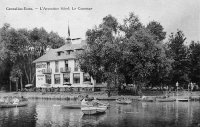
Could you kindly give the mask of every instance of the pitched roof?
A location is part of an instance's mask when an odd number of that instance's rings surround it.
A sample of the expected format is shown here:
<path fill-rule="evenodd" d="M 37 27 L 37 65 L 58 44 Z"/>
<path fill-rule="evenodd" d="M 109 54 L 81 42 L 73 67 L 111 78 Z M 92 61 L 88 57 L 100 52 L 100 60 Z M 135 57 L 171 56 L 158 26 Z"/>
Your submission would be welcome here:
<path fill-rule="evenodd" d="M 56 50 L 61 51 L 72 50 L 79 49 L 83 49 L 83 45 L 85 44 L 81 43 L 79 44 L 66 44 Z"/>
<path fill-rule="evenodd" d="M 85 41 L 81 41 L 81 43 L 77 44 L 79 43 L 74 44 L 70 43 L 71 44 L 66 44 L 62 46 L 59 48 L 55 49 L 51 49 L 45 54 L 32 62 L 34 63 L 43 62 L 50 61 L 63 60 L 76 59 L 75 53 L 67 54 L 66 51 L 69 50 L 67 51 L 72 50 L 70 51 L 75 50 L 79 50 L 84 48 L 82 47 L 86 44 Z M 58 52 L 65 52 L 60 54 L 62 55 L 58 55 Z"/>

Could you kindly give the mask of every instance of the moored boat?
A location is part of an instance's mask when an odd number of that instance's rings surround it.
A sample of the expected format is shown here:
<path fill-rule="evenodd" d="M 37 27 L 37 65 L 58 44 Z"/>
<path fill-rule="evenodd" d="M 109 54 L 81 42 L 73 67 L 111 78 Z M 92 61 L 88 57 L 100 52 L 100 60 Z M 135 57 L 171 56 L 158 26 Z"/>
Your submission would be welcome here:
<path fill-rule="evenodd" d="M 83 114 L 87 115 L 91 115 L 105 113 L 105 112 L 107 108 L 106 106 L 102 106 L 94 107 L 96 106 L 93 107 L 89 106 L 87 107 L 81 107 L 81 109 L 83 113 Z"/>
<path fill-rule="evenodd" d="M 129 99 L 118 99 L 115 101 L 119 104 L 129 104 L 133 102 Z"/>
<path fill-rule="evenodd" d="M 107 111 L 108 106 L 106 104 L 102 103 L 95 99 L 92 101 L 88 101 L 88 100 L 84 98 L 81 102 L 81 112 L 82 110 L 83 114 L 88 115 L 92 115 L 96 114 L 105 113 L 106 109 Z"/>
<path fill-rule="evenodd" d="M 156 101 L 152 98 L 144 98 L 146 99 L 142 98 L 138 98 L 138 101 L 147 102 L 151 102 Z"/>
<path fill-rule="evenodd" d="M 156 98 L 156 101 L 159 102 L 174 102 L 176 100 L 173 98 Z"/>
<path fill-rule="evenodd" d="M 183 99 L 176 99 L 176 101 L 185 102 L 191 101 L 189 100 L 191 99 L 187 99 L 181 98 Z"/>
<path fill-rule="evenodd" d="M 62 108 L 73 109 L 81 109 L 81 104 L 65 104 L 67 105 L 62 105 Z"/>
<path fill-rule="evenodd" d="M 1 102 L 0 104 L 0 108 L 6 108 L 19 107 L 23 107 L 28 105 L 28 101 L 20 101 L 17 103 L 9 103 Z"/>

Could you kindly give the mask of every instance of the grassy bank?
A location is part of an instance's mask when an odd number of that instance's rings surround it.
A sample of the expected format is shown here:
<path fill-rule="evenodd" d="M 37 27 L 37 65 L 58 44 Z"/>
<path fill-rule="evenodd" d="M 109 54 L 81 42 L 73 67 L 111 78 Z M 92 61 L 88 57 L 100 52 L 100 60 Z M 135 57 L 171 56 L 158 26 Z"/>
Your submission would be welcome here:
<path fill-rule="evenodd" d="M 94 97 L 100 100 L 114 100 L 120 97 L 126 97 L 135 100 L 139 98 L 139 96 L 125 96 L 127 95 L 119 96 L 119 95 L 108 97 L 106 93 L 102 92 L 97 92 L 83 93 L 79 92 L 75 93 L 65 93 L 59 92 L 55 93 L 51 93 L 33 92 L 0 92 L 0 97 L 9 96 L 24 96 L 25 98 L 32 99 L 41 99 L 64 100 L 77 100 L 82 98 L 86 95 L 89 95 L 89 97 Z M 178 94 L 178 98 L 186 98 L 191 97 L 191 99 L 196 100 L 200 100 L 200 92 L 194 92 L 180 91 Z M 154 93 L 151 92 L 147 93 L 148 92 L 144 93 L 145 96 L 152 97 L 152 98 L 159 97 L 166 95 L 166 92 L 160 93 L 158 94 L 154 92 Z M 168 96 L 172 98 L 176 98 L 177 96 L 176 92 L 171 92 L 167 94 Z"/>

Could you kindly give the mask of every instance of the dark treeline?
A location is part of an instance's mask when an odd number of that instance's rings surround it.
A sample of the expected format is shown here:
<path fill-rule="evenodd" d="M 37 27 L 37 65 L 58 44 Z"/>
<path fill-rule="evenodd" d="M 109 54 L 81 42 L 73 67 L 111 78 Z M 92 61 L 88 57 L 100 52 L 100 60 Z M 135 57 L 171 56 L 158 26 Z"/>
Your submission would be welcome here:
<path fill-rule="evenodd" d="M 27 84 L 35 84 L 35 66 L 32 62 L 39 57 L 44 54 L 47 48 L 57 48 L 64 44 L 64 39 L 60 37 L 57 33 L 52 32 L 48 33 L 44 28 L 35 28 L 31 30 L 23 29 L 17 29 L 11 28 L 9 24 L 3 24 L 5 25 L 1 28 L 0 29 L 0 61 L 0 88 L 2 89 L 11 90 L 22 89 Z"/>
<path fill-rule="evenodd" d="M 98 82 L 108 82 L 108 88 L 116 88 L 120 86 L 124 83 L 129 84 L 135 84 L 138 89 L 146 86 L 151 87 L 157 86 L 160 87 L 170 86 L 175 87 L 176 82 L 179 82 L 180 87 L 187 88 L 188 83 L 193 82 L 200 86 L 200 43 L 192 41 L 186 46 L 186 38 L 181 30 L 178 30 L 167 37 L 163 27 L 159 22 L 153 21 L 149 22 L 146 26 L 140 22 L 139 18 L 134 13 L 130 13 L 128 17 L 124 19 L 122 24 L 119 23 L 116 18 L 110 15 L 103 18 L 103 22 L 92 29 L 90 29 L 86 32 L 87 44 L 83 53 L 78 55 L 80 66 L 83 71 L 88 72 Z M 25 84 L 34 83 L 35 81 L 35 66 L 32 61 L 44 54 L 47 48 L 57 48 L 64 44 L 64 39 L 60 37 L 57 33 L 52 32 L 48 33 L 44 28 L 35 28 L 31 30 L 23 29 L 17 29 L 11 28 L 9 24 L 5 24 L 0 30 L 0 88 L 6 88 L 8 91 L 10 87 L 9 83 L 13 86 L 13 90 L 23 88 Z"/>
<path fill-rule="evenodd" d="M 177 32 L 173 33 L 167 38 L 164 29 L 160 23 L 155 21 L 151 21 L 146 26 L 140 22 L 139 18 L 134 13 L 130 13 L 128 17 L 124 19 L 122 24 L 119 23 L 116 18 L 110 15 L 103 18 L 103 22 L 97 26 L 96 25 L 93 29 L 89 29 L 86 33 L 88 45 L 87 44 L 86 49 L 83 54 L 78 55 L 80 64 L 83 71 L 87 72 L 95 78 L 99 82 L 107 82 L 110 88 L 116 88 L 120 86 L 124 83 L 129 84 L 135 84 L 138 89 L 145 87 L 159 87 L 161 88 L 167 86 L 175 88 L 177 81 L 182 88 L 187 88 L 188 83 L 192 82 L 200 85 L 200 43 L 192 41 L 189 45 L 185 45 L 186 38 L 181 30 L 177 30 Z"/>

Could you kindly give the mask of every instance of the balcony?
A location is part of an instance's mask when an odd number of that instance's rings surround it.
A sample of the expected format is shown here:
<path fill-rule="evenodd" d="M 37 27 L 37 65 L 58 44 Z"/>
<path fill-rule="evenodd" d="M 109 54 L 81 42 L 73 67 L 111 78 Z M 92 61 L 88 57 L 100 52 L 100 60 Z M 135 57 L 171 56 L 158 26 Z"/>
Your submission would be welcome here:
<path fill-rule="evenodd" d="M 42 72 L 44 74 L 51 74 L 52 73 L 52 69 L 48 68 L 49 69 L 43 69 Z"/>
<path fill-rule="evenodd" d="M 94 84 L 90 82 L 92 81 L 84 81 L 83 84 L 92 85 Z"/>
<path fill-rule="evenodd" d="M 62 73 L 66 73 L 71 72 L 71 68 L 67 67 L 63 67 L 65 68 L 60 68 L 60 72 Z"/>

